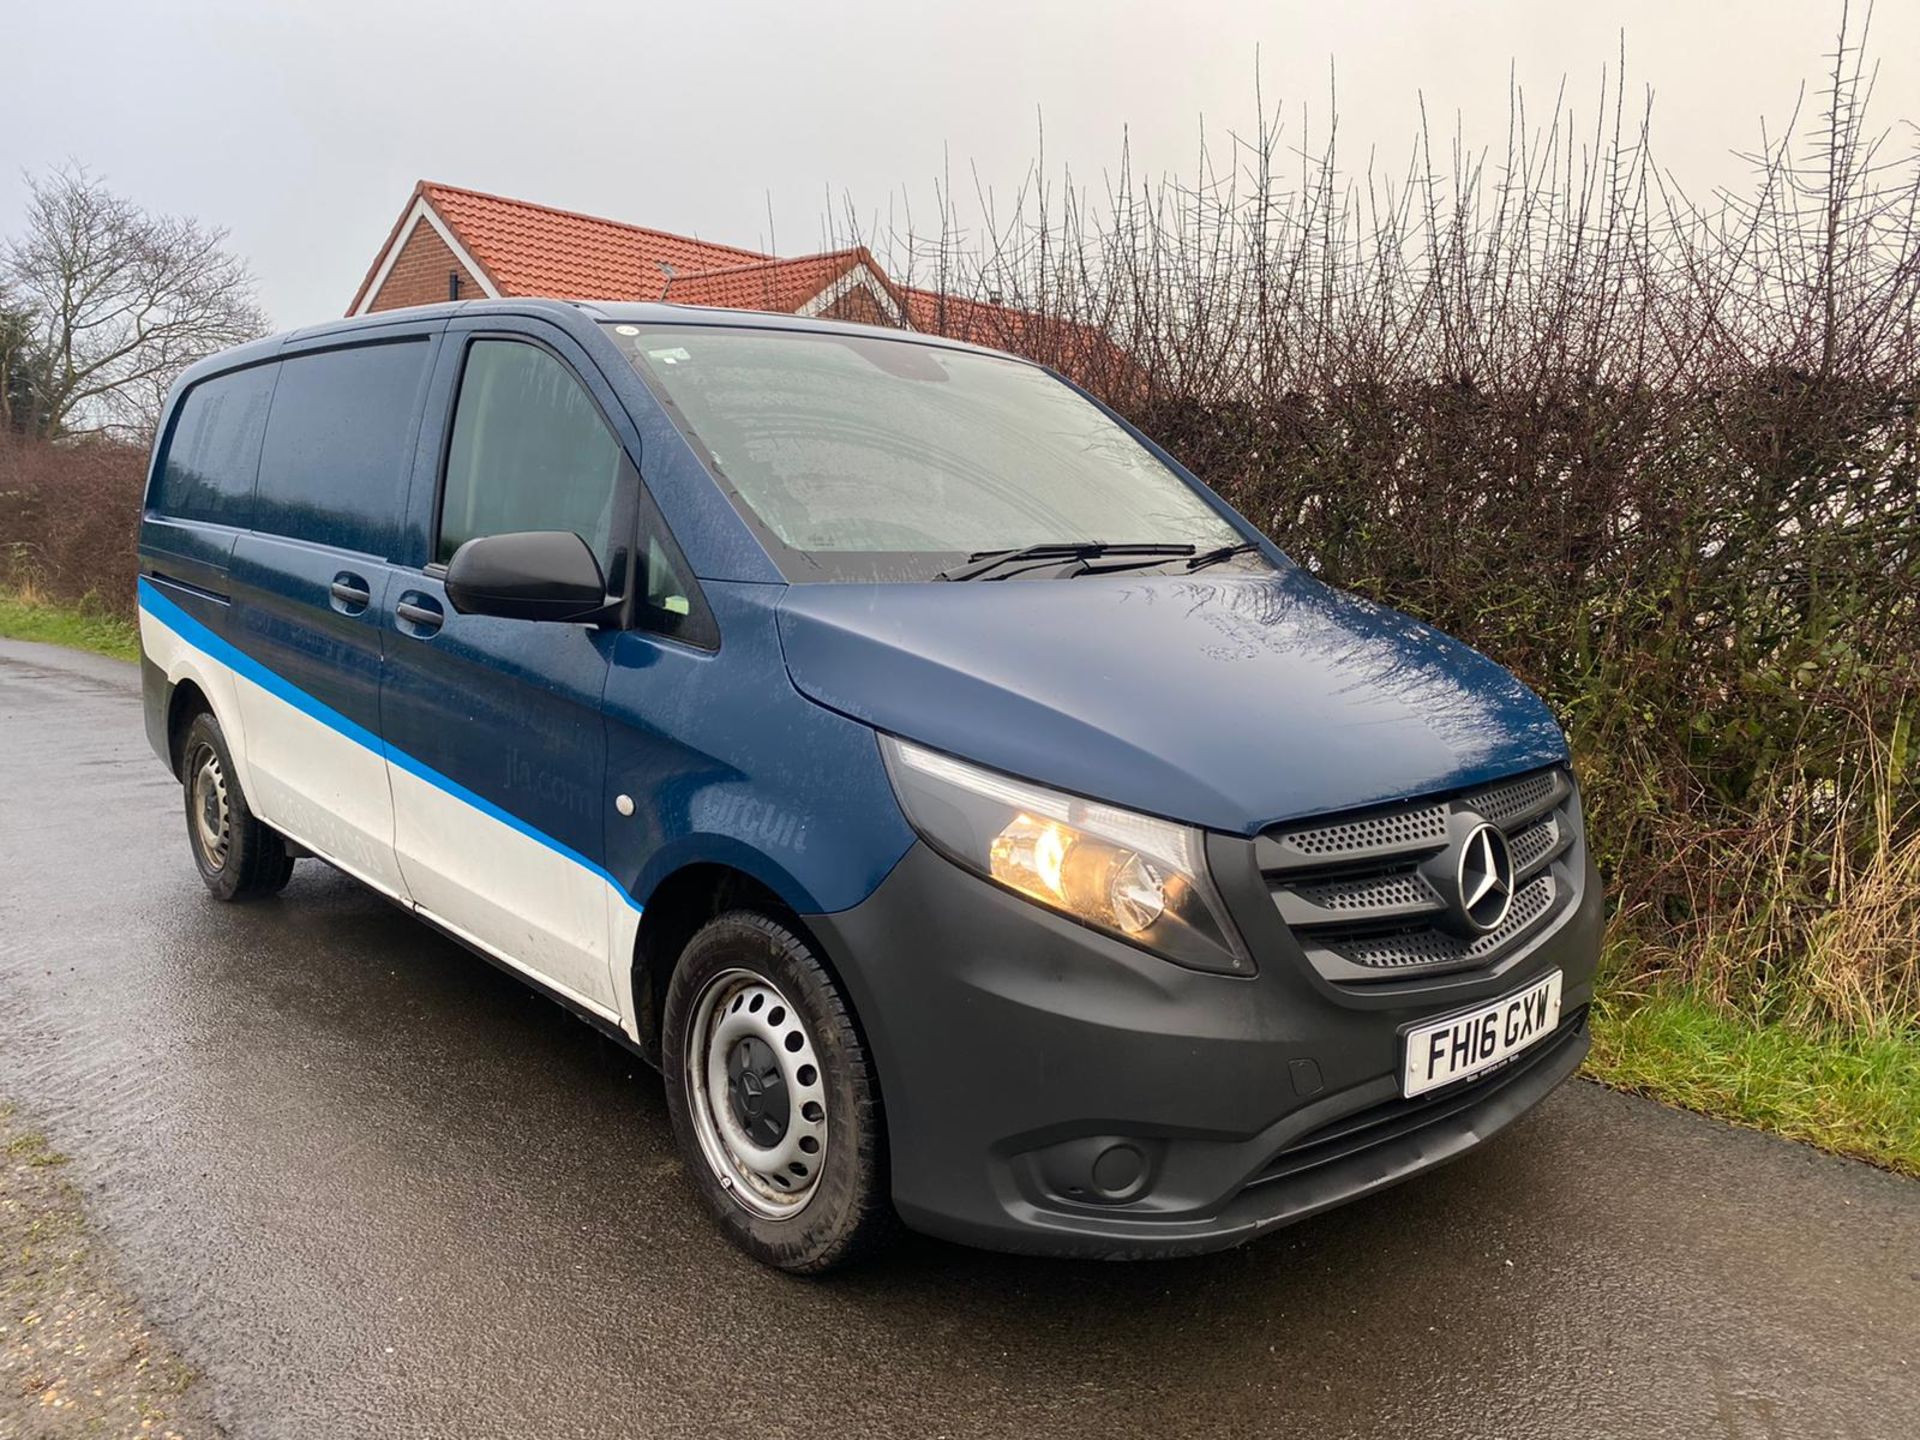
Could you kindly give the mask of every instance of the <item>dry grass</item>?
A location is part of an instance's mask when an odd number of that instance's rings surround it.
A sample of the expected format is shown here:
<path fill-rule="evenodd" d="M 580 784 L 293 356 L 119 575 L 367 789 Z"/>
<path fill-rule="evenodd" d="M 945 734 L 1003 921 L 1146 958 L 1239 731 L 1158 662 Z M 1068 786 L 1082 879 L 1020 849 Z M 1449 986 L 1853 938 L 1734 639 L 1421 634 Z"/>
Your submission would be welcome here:
<path fill-rule="evenodd" d="M 1832 904 L 1807 927 L 1805 968 L 1809 987 L 1794 1018 L 1813 1020 L 1831 1016 L 1860 1031 L 1889 1025 L 1920 1029 L 1920 826 L 1897 826 L 1884 815 L 1872 849 L 1864 862 L 1849 861 L 1844 850 L 1836 852 L 1831 885 Z"/>

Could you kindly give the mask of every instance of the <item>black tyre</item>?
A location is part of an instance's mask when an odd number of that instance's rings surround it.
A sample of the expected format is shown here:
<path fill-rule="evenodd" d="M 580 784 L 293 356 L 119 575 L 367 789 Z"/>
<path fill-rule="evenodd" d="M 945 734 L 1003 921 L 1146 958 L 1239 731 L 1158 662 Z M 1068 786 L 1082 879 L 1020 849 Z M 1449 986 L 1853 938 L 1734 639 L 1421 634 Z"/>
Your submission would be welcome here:
<path fill-rule="evenodd" d="M 274 894 L 286 887 L 295 863 L 282 837 L 255 819 L 240 788 L 220 725 L 210 713 L 202 712 L 192 721 L 182 742 L 181 768 L 189 842 L 197 867 L 210 892 L 223 901 L 238 901 Z"/>
<path fill-rule="evenodd" d="M 784 924 L 755 912 L 733 910 L 712 920 L 687 944 L 670 982 L 663 1015 L 663 1063 L 673 1130 L 695 1186 L 723 1230 L 746 1252 L 769 1266 L 801 1274 L 822 1274 L 876 1248 L 895 1225 L 888 1190 L 883 1117 L 877 1080 L 847 1003 L 809 946 Z"/>

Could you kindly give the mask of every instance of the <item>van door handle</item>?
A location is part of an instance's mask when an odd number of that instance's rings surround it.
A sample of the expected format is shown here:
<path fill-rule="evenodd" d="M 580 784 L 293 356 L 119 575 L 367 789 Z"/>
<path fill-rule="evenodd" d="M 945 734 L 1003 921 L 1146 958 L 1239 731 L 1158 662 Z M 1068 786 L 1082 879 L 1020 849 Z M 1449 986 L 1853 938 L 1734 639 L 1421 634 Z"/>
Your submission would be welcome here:
<path fill-rule="evenodd" d="M 339 572 L 333 579 L 330 586 L 332 608 L 344 614 L 356 615 L 365 611 L 371 600 L 371 591 L 363 578 L 350 572 Z"/>
<path fill-rule="evenodd" d="M 399 627 L 405 633 L 421 637 L 431 636 L 444 624 L 444 610 L 433 598 L 423 593 L 410 591 L 403 594 L 394 608 Z"/>

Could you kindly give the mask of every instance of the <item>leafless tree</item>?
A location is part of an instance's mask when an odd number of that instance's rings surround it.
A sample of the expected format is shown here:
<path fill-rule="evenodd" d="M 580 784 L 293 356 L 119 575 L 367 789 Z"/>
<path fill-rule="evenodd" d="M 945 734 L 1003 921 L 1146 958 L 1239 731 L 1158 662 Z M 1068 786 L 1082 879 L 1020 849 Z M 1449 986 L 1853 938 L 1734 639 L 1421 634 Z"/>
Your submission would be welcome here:
<path fill-rule="evenodd" d="M 152 429 L 168 384 L 182 369 L 208 354 L 263 333 L 267 325 L 244 261 L 225 250 L 226 232 L 186 218 L 153 214 L 114 192 L 79 165 L 69 165 L 28 180 L 30 197 L 24 231 L 0 248 L 0 299 L 10 299 L 9 311 L 25 316 L 25 333 L 9 352 L 11 389 L 0 398 L 8 425 L 50 438 L 107 432 L 134 433 Z"/>

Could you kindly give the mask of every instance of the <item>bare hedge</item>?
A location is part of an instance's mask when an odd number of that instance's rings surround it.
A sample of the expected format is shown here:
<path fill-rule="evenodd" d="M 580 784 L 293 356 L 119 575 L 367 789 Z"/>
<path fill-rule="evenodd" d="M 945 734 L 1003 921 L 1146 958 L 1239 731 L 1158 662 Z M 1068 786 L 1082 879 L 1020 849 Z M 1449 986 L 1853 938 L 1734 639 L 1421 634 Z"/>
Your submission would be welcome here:
<path fill-rule="evenodd" d="M 57 445 L 0 432 L 0 585 L 127 618 L 134 614 L 138 519 L 147 458 L 144 448 L 110 441 Z"/>
<path fill-rule="evenodd" d="M 1583 127 L 1565 107 L 1535 118 L 1516 94 L 1507 148 L 1489 158 L 1419 136 L 1404 179 L 1343 175 L 1331 147 L 1302 161 L 1269 120 L 1191 182 L 1136 183 L 1123 159 L 1099 204 L 1035 171 L 1009 204 L 982 199 L 986 228 L 968 235 L 942 192 L 931 229 L 900 228 L 875 242 L 896 272 L 1001 307 L 1000 342 L 1060 366 L 1158 438 L 1317 574 L 1435 622 L 1508 664 L 1551 702 L 1571 735 L 1616 913 L 1617 981 L 1674 975 L 1737 1005 L 1852 1025 L 1920 1025 L 1920 769 L 1911 762 L 1920 673 L 1920 160 L 1911 127 L 1876 138 L 1864 118 L 1870 72 L 1856 38 L 1843 36 L 1824 79 L 1822 114 L 1762 144 L 1748 193 L 1692 203 L 1654 163 L 1649 115 L 1630 111 L 1612 87 Z"/>

